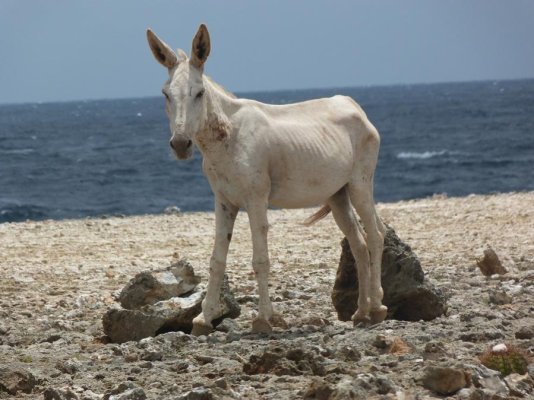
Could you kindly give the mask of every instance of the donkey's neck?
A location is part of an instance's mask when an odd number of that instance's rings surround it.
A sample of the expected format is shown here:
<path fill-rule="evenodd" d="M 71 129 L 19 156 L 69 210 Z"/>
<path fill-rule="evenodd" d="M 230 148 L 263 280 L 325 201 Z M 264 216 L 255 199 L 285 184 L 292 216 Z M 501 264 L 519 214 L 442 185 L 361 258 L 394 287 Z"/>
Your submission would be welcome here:
<path fill-rule="evenodd" d="M 232 115 L 239 110 L 239 102 L 232 94 L 227 92 L 221 87 L 204 76 L 204 83 L 206 99 L 206 121 L 204 127 L 196 138 L 196 143 L 203 156 L 210 158 L 216 150 L 220 148 L 219 144 L 224 141 L 229 139 L 232 130 L 231 121 Z"/>
<path fill-rule="evenodd" d="M 204 76 L 204 86 L 208 95 L 207 106 L 208 120 L 210 116 L 215 118 L 219 117 L 223 118 L 226 117 L 228 118 L 238 110 L 239 106 L 234 95 L 224 90 L 221 86 L 214 82 L 208 77 Z"/>

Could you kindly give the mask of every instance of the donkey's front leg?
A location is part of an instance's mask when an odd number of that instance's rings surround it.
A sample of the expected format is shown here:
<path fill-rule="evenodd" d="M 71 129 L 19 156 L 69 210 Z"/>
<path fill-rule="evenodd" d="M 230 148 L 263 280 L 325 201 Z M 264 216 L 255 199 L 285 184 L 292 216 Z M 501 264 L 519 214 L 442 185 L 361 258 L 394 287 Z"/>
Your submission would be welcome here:
<path fill-rule="evenodd" d="M 269 294 L 268 279 L 270 264 L 268 250 L 268 232 L 269 226 L 267 216 L 267 201 L 256 204 L 250 204 L 247 208 L 251 230 L 253 249 L 253 256 L 252 263 L 257 282 L 259 299 L 258 314 L 252 324 L 252 332 L 257 333 L 268 333 L 272 331 L 272 325 L 286 327 L 287 326 L 281 317 L 273 312 L 273 309 Z"/>
<path fill-rule="evenodd" d="M 210 333 L 213 330 L 212 321 L 224 314 L 224 306 L 220 300 L 220 292 L 224 277 L 228 250 L 232 235 L 234 223 L 238 212 L 238 208 L 216 198 L 215 201 L 215 215 L 216 219 L 215 240 L 213 252 L 210 261 L 210 271 L 206 295 L 202 303 L 202 311 L 193 321 L 193 327 L 192 334 L 197 336 Z"/>

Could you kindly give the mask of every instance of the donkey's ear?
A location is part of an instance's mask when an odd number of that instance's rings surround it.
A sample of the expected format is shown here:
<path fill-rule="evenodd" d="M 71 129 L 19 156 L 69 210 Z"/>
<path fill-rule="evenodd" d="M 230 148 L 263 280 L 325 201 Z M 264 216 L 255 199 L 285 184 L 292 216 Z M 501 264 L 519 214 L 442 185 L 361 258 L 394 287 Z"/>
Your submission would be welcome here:
<path fill-rule="evenodd" d="M 172 68 L 178 64 L 178 57 L 168 45 L 161 40 L 149 29 L 147 31 L 147 37 L 150 48 L 154 56 L 158 62 L 169 69 Z"/>
<path fill-rule="evenodd" d="M 210 53 L 210 37 L 207 28 L 204 24 L 201 24 L 193 40 L 192 46 L 191 59 L 192 64 L 201 69 L 206 61 Z"/>

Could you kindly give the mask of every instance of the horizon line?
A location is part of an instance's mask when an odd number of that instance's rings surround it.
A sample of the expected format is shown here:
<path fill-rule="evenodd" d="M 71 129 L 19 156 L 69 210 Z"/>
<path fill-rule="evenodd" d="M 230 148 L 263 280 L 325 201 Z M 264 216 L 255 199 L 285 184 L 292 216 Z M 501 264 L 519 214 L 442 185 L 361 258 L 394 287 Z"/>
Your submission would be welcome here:
<path fill-rule="evenodd" d="M 285 88 L 258 90 L 255 89 L 242 91 L 229 91 L 232 93 L 241 95 L 265 93 L 292 92 L 322 90 L 351 89 L 391 87 L 410 86 L 423 86 L 449 84 L 462 84 L 473 83 L 496 82 L 504 82 L 525 81 L 534 80 L 534 77 L 522 77 L 524 78 L 482 79 L 423 82 L 397 83 L 371 84 L 367 84 L 340 86 L 323 86 L 304 88 Z M 151 95 L 124 97 L 105 97 L 83 98 L 60 100 L 38 100 L 30 101 L 0 102 L 0 106 L 13 106 L 43 104 L 51 104 L 77 102 L 115 101 L 122 100 L 144 99 L 151 98 L 158 98 L 157 94 Z"/>

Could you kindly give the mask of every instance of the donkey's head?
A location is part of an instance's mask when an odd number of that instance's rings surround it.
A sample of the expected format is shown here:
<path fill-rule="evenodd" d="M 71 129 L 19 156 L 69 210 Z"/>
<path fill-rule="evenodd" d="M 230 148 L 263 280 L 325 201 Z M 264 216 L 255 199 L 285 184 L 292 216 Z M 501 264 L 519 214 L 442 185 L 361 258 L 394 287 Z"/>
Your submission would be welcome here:
<path fill-rule="evenodd" d="M 149 29 L 147 33 L 148 42 L 153 54 L 157 61 L 168 69 L 169 78 L 164 85 L 162 91 L 166 99 L 166 112 L 168 116 L 172 134 L 170 145 L 179 159 L 187 159 L 192 155 L 193 143 L 196 134 L 205 128 L 207 121 L 207 104 L 203 79 L 203 66 L 210 53 L 210 38 L 206 25 L 201 24 L 193 40 L 192 46 L 191 59 L 189 59 L 183 50 L 178 49 L 176 53 L 165 43 L 161 40 Z"/>

